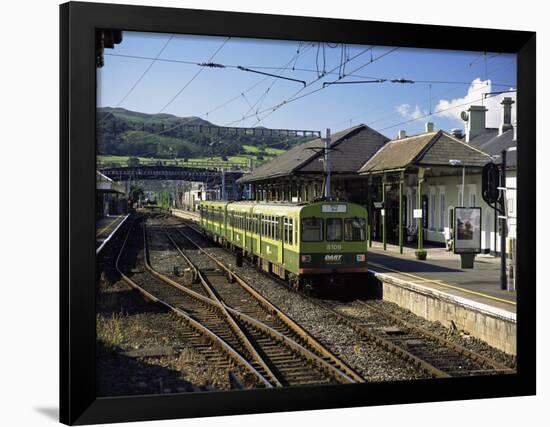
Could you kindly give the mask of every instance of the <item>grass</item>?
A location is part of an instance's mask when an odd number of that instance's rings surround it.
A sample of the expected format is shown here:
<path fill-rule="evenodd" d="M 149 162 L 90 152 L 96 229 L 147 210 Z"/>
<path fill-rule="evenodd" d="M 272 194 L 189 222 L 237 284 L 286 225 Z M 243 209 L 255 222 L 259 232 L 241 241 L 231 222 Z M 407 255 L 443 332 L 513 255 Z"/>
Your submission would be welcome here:
<path fill-rule="evenodd" d="M 207 163 L 212 162 L 226 164 L 229 166 L 234 165 L 248 165 L 251 158 L 255 166 L 256 165 L 263 163 L 272 159 L 277 155 L 285 151 L 284 150 L 270 149 L 270 156 L 264 155 L 262 160 L 258 160 L 257 156 L 253 154 L 242 154 L 234 156 L 228 156 L 225 162 L 220 156 L 206 157 L 198 157 L 188 158 L 186 162 L 184 158 L 168 159 L 138 157 L 141 164 L 146 165 L 154 164 L 159 161 L 160 161 L 167 165 L 193 166 L 194 164 Z M 105 164 L 110 163 L 116 164 L 122 166 L 126 166 L 130 156 L 102 155 L 98 155 L 96 158 L 96 162 Z"/>
<path fill-rule="evenodd" d="M 124 318 L 124 314 L 113 314 L 109 317 L 105 317 L 97 314 L 96 321 L 97 341 L 101 348 L 108 351 L 115 351 L 120 348 L 124 340 L 123 328 L 124 328 L 123 322 Z"/>
<path fill-rule="evenodd" d="M 243 145 L 242 147 L 245 152 L 248 153 L 258 153 L 263 151 L 266 154 L 272 156 L 276 156 L 281 154 L 285 152 L 285 150 L 271 147 L 265 147 L 263 150 L 261 147 L 248 145 Z"/>

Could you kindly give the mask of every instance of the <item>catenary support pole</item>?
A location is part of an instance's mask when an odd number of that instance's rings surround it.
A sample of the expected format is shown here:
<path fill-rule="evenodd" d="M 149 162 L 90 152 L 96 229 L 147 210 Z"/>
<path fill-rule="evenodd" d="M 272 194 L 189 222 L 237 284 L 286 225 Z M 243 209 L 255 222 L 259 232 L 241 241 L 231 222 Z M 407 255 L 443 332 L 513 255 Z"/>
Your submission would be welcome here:
<path fill-rule="evenodd" d="M 331 195 L 331 175 L 330 154 L 331 136 L 331 132 L 328 127 L 326 130 L 326 137 L 324 141 L 324 154 L 325 176 L 325 188 L 324 197 L 326 200 L 330 200 L 332 196 Z"/>
<path fill-rule="evenodd" d="M 370 174 L 368 178 L 367 195 L 367 215 L 368 221 L 367 225 L 368 241 L 368 246 L 372 248 L 372 222 L 373 218 L 372 207 L 372 177 Z"/>
<path fill-rule="evenodd" d="M 423 219 L 424 218 L 421 217 L 417 218 L 418 240 L 418 249 L 420 252 L 423 248 L 423 236 L 422 223 Z M 417 207 L 422 210 L 422 187 L 423 177 L 419 176 L 418 180 L 417 199 Z"/>
<path fill-rule="evenodd" d="M 399 246 L 400 254 L 404 253 L 403 252 L 403 179 L 402 174 L 400 174 L 399 189 Z"/>
<path fill-rule="evenodd" d="M 382 231 L 383 249 L 386 250 L 387 248 L 386 226 L 386 213 L 387 215 L 386 208 L 386 176 L 384 175 L 382 182 L 382 209 L 381 213 L 383 213 L 383 215 L 381 215 L 382 225 Z"/>
<path fill-rule="evenodd" d="M 506 195 L 505 187 L 506 189 L 506 150 L 503 150 L 501 154 L 502 163 L 501 164 L 501 175 L 500 184 L 502 189 L 501 192 L 501 197 L 500 204 L 501 202 L 500 225 L 500 241 L 501 263 L 500 277 L 501 281 L 500 285 L 502 290 L 508 290 L 506 268 Z"/>

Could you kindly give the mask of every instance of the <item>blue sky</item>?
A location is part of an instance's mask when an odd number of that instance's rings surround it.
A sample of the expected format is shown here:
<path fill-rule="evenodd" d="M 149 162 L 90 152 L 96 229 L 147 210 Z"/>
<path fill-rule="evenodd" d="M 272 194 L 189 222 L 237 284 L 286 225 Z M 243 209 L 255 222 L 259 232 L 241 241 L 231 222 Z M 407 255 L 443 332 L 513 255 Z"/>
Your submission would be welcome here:
<path fill-rule="evenodd" d="M 119 106 L 127 109 L 149 113 L 163 112 L 181 116 L 199 116 L 218 125 L 296 129 L 323 130 L 328 127 L 334 132 L 362 122 L 392 138 L 403 128 L 410 134 L 422 132 L 426 121 L 434 121 L 436 128 L 447 130 L 463 126 L 458 114 L 470 104 L 481 104 L 482 93 L 507 90 L 516 86 L 516 55 L 473 52 L 458 52 L 374 46 L 347 45 L 343 52 L 342 45 L 247 39 L 124 32 L 123 43 L 105 51 L 105 66 L 98 70 L 98 106 Z M 337 80 L 343 71 L 346 75 L 341 82 L 371 79 L 409 79 L 418 82 L 413 84 L 383 83 L 329 85 L 322 89 L 323 83 Z M 516 96 L 512 93 L 483 100 L 488 110 L 488 126 L 497 126 L 500 115 L 499 103 L 503 96 Z M 308 87 L 298 82 L 272 78 L 240 70 L 236 66 L 241 66 L 305 81 Z M 195 63 L 207 63 L 215 52 L 212 62 L 229 66 L 225 68 L 201 67 Z M 318 78 L 323 71 L 335 73 Z M 341 68 L 342 58 L 350 60 Z M 188 61 L 192 64 L 172 61 Z"/>

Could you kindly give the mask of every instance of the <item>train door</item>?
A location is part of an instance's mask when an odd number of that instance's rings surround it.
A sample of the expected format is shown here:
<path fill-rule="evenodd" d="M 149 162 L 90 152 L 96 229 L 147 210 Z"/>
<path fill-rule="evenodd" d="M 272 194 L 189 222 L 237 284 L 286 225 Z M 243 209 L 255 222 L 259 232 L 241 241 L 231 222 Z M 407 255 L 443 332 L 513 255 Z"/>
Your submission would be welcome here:
<path fill-rule="evenodd" d="M 288 241 L 288 217 L 285 216 L 280 218 L 281 226 L 280 240 L 281 254 L 281 264 L 284 264 L 285 258 L 285 254 L 286 244 Z"/>
<path fill-rule="evenodd" d="M 277 216 L 279 217 L 276 217 L 277 222 L 276 223 L 277 231 L 275 235 L 275 239 L 277 242 L 278 253 L 277 254 L 277 262 L 280 264 L 284 263 L 283 262 L 283 253 L 284 251 L 282 239 L 283 233 L 283 217 L 281 216 Z"/>
<path fill-rule="evenodd" d="M 262 245 L 264 226 L 263 215 L 261 214 L 257 214 L 258 220 L 258 243 L 257 252 L 261 257 L 262 251 Z"/>

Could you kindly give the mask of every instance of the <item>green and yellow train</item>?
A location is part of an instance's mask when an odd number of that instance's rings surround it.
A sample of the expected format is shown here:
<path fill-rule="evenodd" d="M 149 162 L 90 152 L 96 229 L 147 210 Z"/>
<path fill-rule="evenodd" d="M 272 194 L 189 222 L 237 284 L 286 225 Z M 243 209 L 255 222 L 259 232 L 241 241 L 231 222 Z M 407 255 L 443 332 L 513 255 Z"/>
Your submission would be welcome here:
<path fill-rule="evenodd" d="M 302 204 L 251 202 L 204 201 L 200 205 L 200 223 L 205 233 L 215 240 L 241 254 L 250 258 L 263 270 L 274 274 L 287 281 L 297 288 L 311 288 L 326 284 L 338 285 L 367 272 L 367 212 L 365 208 L 354 203 L 325 201 Z"/>

